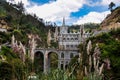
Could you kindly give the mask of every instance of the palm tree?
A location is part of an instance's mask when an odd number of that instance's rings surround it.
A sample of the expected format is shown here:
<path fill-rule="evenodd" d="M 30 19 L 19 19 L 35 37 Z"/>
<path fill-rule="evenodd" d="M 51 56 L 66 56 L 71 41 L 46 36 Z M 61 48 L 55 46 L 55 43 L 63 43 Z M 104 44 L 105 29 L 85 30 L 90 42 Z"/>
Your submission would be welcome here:
<path fill-rule="evenodd" d="M 111 2 L 109 5 L 109 6 L 108 10 L 109 8 L 112 13 L 113 10 L 114 5 L 115 7 L 115 3 Z"/>

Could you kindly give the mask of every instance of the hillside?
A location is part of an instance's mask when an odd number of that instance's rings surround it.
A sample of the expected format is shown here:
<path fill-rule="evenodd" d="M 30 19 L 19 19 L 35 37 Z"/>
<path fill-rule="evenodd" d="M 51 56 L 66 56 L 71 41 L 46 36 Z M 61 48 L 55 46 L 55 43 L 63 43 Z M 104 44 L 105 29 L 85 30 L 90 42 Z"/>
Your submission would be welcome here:
<path fill-rule="evenodd" d="M 101 26 L 102 29 L 108 29 L 120 27 L 120 6 L 116 8 L 110 13 L 112 14 L 110 14 L 102 21 Z"/>
<path fill-rule="evenodd" d="M 115 29 L 117 30 L 111 30 L 110 32 L 101 34 L 95 37 L 91 37 L 90 39 L 95 47 L 95 44 L 98 44 L 101 52 L 100 59 L 101 57 L 101 63 L 103 60 L 103 63 L 105 59 L 109 59 L 110 61 L 110 63 L 106 64 L 107 65 L 109 64 L 110 66 L 110 68 L 106 67 L 108 68 L 104 67 L 104 74 L 105 80 L 110 80 L 111 77 L 111 80 L 119 80 L 120 76 L 120 70 L 119 72 L 120 68 L 119 65 L 120 67 L 120 49 L 119 51 L 120 47 L 120 29 Z"/>
<path fill-rule="evenodd" d="M 44 47 L 42 46 L 46 47 L 47 44 L 46 43 L 47 34 L 48 30 L 48 27 L 46 27 L 43 21 L 43 19 L 39 18 L 34 14 L 27 14 L 24 12 L 24 8 L 21 3 L 16 5 L 10 4 L 4 1 L 5 0 L 0 0 L 0 28 L 3 29 L 7 29 L 8 32 L 7 33 L 1 32 L 0 33 L 0 38 L 1 36 L 0 43 L 0 44 L 4 44 L 5 43 L 10 42 L 11 38 L 11 34 L 12 35 L 14 34 L 17 40 L 22 41 L 26 46 L 28 42 L 28 36 L 32 34 L 34 37 L 35 35 L 39 48 L 40 46 Z"/>

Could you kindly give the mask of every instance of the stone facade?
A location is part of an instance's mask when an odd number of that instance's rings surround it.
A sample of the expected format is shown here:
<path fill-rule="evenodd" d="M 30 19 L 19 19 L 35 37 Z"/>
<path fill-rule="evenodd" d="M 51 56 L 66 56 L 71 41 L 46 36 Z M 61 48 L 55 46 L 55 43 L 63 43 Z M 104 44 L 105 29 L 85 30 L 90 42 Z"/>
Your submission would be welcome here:
<path fill-rule="evenodd" d="M 68 28 L 65 24 L 65 20 L 63 18 L 63 23 L 61 27 L 60 28 L 59 33 L 57 29 L 58 29 L 56 26 L 56 28 L 54 36 L 55 34 L 54 39 L 54 40 L 58 40 L 59 49 L 72 50 L 77 50 L 78 49 L 78 45 L 86 39 L 84 38 L 87 38 L 91 35 L 89 33 L 85 33 L 83 24 L 82 27 L 81 25 L 79 30 L 80 31 L 76 32 L 71 33 L 73 32 L 68 32 Z"/>
<path fill-rule="evenodd" d="M 64 70 L 66 69 L 71 59 L 72 58 L 76 56 L 76 55 L 80 55 L 79 54 L 78 50 L 62 50 L 49 48 L 47 49 L 35 49 L 34 51 L 34 55 L 37 53 L 39 53 L 43 55 L 43 61 L 44 65 L 42 65 L 43 67 L 44 74 L 45 73 L 49 72 L 51 68 L 50 67 L 50 58 L 49 54 L 53 52 L 53 53 L 57 54 L 58 58 L 58 68 Z"/>
<path fill-rule="evenodd" d="M 58 44 L 59 48 L 57 49 L 53 48 L 52 50 L 52 48 L 42 49 L 37 49 L 36 48 L 35 53 L 37 52 L 41 52 L 43 54 L 44 58 L 44 66 L 43 64 L 44 71 L 45 73 L 49 71 L 50 69 L 50 59 L 49 54 L 52 52 L 57 54 L 58 56 L 58 68 L 61 69 L 65 70 L 67 67 L 67 66 L 72 58 L 75 57 L 75 56 L 80 54 L 78 50 L 79 50 L 78 47 L 78 45 L 84 41 L 84 40 L 90 36 L 90 34 L 89 33 L 85 33 L 83 24 L 82 27 L 81 25 L 78 32 L 75 32 L 71 33 L 73 32 L 68 32 L 68 28 L 65 24 L 65 20 L 63 18 L 63 23 L 61 27 L 60 26 L 58 31 L 58 27 L 56 27 L 54 35 L 54 37 L 51 37 L 51 34 L 49 30 L 48 35 L 48 36 L 47 40 L 49 41 L 47 41 L 50 47 L 50 40 L 54 40 L 54 42 L 58 42 Z"/>
<path fill-rule="evenodd" d="M 7 29 L 5 28 L 0 28 L 0 32 L 7 32 Z"/>

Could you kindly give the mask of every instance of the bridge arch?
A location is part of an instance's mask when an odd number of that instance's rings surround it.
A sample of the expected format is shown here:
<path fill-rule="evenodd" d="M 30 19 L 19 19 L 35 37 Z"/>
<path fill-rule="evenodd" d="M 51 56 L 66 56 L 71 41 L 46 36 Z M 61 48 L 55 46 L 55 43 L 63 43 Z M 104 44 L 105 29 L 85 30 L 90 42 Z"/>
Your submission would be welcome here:
<path fill-rule="evenodd" d="M 44 53 L 41 51 L 35 51 L 34 56 L 34 63 L 33 68 L 34 66 L 34 70 L 37 74 L 39 72 L 43 72 L 44 70 Z"/>
<path fill-rule="evenodd" d="M 48 69 L 49 71 L 53 69 L 57 69 L 58 67 L 59 54 L 57 51 L 49 51 L 48 54 Z"/>
<path fill-rule="evenodd" d="M 36 71 L 45 71 L 43 72 L 45 73 L 49 72 L 52 68 L 53 63 L 52 65 L 51 62 L 52 64 L 51 57 L 52 53 L 54 56 L 55 54 L 57 58 L 55 59 L 58 61 L 56 65 L 56 68 L 63 69 L 63 70 L 67 69 L 68 64 L 69 64 L 71 59 L 80 53 L 78 53 L 78 50 L 66 50 L 52 49 L 35 49 L 34 52 L 34 57 L 35 55 L 34 60 L 36 57 L 40 57 L 38 58 L 42 60 L 39 61 L 41 61 L 40 64 L 38 59 L 38 62 L 35 64 L 37 64 L 36 68 Z M 41 67 L 40 70 L 37 70 L 38 67 L 39 69 L 40 66 L 41 64 Z"/>

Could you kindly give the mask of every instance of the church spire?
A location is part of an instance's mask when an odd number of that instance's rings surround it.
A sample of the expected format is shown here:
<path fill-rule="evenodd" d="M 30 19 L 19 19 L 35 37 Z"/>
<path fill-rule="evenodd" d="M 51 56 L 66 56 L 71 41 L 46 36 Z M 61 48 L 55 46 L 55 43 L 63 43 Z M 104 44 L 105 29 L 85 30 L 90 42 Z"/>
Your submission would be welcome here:
<path fill-rule="evenodd" d="M 63 16 L 63 22 L 62 27 L 65 27 L 65 18 Z"/>

